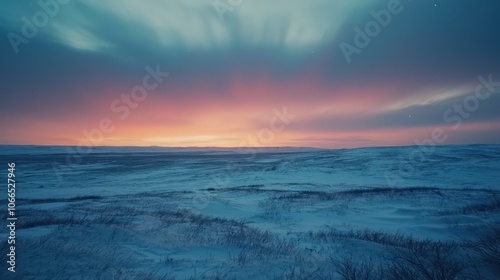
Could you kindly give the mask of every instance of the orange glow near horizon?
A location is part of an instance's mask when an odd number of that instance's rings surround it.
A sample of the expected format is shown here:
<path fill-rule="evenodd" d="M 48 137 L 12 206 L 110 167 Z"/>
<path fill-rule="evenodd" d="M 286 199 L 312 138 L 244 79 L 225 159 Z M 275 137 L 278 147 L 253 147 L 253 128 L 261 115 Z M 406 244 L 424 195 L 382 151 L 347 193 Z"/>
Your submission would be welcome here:
<path fill-rule="evenodd" d="M 318 119 L 348 121 L 352 118 L 371 118 L 386 112 L 387 105 L 396 101 L 398 87 L 360 88 L 336 88 L 332 86 L 323 86 L 313 79 L 305 78 L 286 83 L 271 83 L 266 80 L 246 80 L 241 77 L 234 77 L 228 87 L 220 92 L 206 90 L 211 87 L 203 83 L 192 83 L 187 87 L 177 86 L 167 92 L 151 92 L 143 102 L 137 102 L 136 108 L 129 108 L 127 113 L 113 111 L 110 106 L 114 100 L 120 99 L 122 93 L 115 91 L 104 92 L 99 99 L 90 99 L 86 101 L 86 113 L 67 114 L 66 119 L 26 121 L 20 120 L 19 129 L 11 131 L 12 137 L 2 140 L 7 143 L 20 144 L 69 145 L 198 147 L 256 147 L 301 146 L 328 148 L 347 148 L 371 146 L 404 145 L 412 145 L 416 139 L 428 136 L 434 127 L 426 126 L 375 129 L 322 129 L 308 128 Z M 494 123 L 463 124 L 461 132 L 498 128 L 499 124 Z M 296 116 L 287 123 L 274 120 L 279 129 L 273 128 L 271 123 L 273 119 L 277 119 L 275 111 L 281 111 L 286 107 L 286 112 Z M 109 119 L 114 127 L 113 131 L 98 131 L 102 119 Z M 88 140 L 86 135 L 90 134 L 92 139 Z"/>

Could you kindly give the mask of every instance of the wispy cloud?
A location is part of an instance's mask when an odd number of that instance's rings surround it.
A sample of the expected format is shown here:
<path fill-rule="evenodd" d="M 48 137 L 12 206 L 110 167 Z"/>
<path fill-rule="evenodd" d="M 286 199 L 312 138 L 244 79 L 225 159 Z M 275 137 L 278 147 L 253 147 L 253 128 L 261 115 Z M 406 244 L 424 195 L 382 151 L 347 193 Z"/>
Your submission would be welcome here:
<path fill-rule="evenodd" d="M 389 104 L 385 109 L 390 111 L 399 110 L 405 109 L 414 106 L 421 106 L 432 105 L 454 99 L 458 97 L 463 96 L 470 93 L 474 91 L 475 86 L 462 86 L 453 89 L 441 90 L 427 90 L 412 94 L 412 96 L 396 102 Z"/>

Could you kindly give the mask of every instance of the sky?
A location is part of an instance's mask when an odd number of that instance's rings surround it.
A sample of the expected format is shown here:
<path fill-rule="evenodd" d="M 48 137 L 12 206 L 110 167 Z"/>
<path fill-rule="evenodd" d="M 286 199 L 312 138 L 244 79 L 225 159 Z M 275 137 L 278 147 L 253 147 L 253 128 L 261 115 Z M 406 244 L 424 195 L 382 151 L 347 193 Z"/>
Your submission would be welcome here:
<path fill-rule="evenodd" d="M 25 1 L 1 0 L 0 21 L 0 82 L 2 86 L 0 112 L 0 144 L 210 147 L 297 146 L 332 148 L 405 145 L 421 143 L 444 144 L 500 143 L 500 1 L 431 0 L 307 0 L 156 0 L 134 1 L 89 0 L 85 1 L 57 0 Z"/>

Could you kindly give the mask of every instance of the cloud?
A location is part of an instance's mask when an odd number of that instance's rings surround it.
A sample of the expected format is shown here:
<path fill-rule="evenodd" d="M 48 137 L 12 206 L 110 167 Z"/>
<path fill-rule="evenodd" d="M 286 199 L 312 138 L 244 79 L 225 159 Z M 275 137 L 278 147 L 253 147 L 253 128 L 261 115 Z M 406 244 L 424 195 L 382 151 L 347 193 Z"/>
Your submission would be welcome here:
<path fill-rule="evenodd" d="M 456 99 L 456 98 L 464 95 L 469 94 L 474 91 L 475 87 L 473 86 L 462 86 L 453 89 L 441 90 L 425 90 L 421 92 L 413 94 L 409 97 L 390 104 L 384 108 L 387 110 L 391 111 L 402 110 L 414 106 L 425 106 L 434 104 L 444 102 L 451 99 Z"/>
<path fill-rule="evenodd" d="M 340 1 L 318 0 L 313 2 L 277 0 L 273 1 L 259 0 L 245 1 L 225 14 L 224 20 L 220 19 L 211 0 L 200 1 L 196 0 L 163 0 L 140 1 L 126 0 L 117 5 L 114 1 L 91 0 L 83 2 L 73 1 L 61 7 L 59 13 L 50 19 L 51 23 L 42 32 L 60 43 L 79 49 L 93 50 L 110 44 L 118 48 L 138 41 L 145 45 L 152 45 L 156 48 L 171 49 L 187 48 L 195 50 L 222 50 L 235 47 L 248 46 L 263 48 L 277 47 L 290 50 L 316 49 L 330 42 L 353 10 L 362 9 L 375 1 L 370 0 L 358 1 Z M 4 13 L 2 17 L 12 26 L 20 23 L 19 18 L 31 15 L 42 8 L 35 6 L 28 6 L 21 3 L 10 3 L 11 14 Z M 115 33 L 126 33 L 128 38 L 119 36 Z M 96 34 L 109 36 L 97 36 Z"/>
<path fill-rule="evenodd" d="M 404 8 L 349 65 L 343 56 L 338 43 L 352 42 L 356 25 L 362 27 L 373 18 L 370 11 L 385 9 L 388 1 L 280 0 L 244 0 L 220 19 L 211 0 L 163 0 L 133 1 L 89 0 L 85 1 L 71 1 L 60 9 L 29 43 L 20 45 L 20 52 L 16 55 L 5 36 L 0 48 L 2 94 L 1 127 L 12 133 L 2 138 L 12 141 L 30 136 L 48 143 L 51 136 L 60 143 L 61 139 L 79 139 L 81 129 L 91 127 L 101 117 L 109 114 L 109 103 L 141 82 L 145 66 L 158 64 L 171 74 L 167 82 L 161 85 L 131 118 L 121 124 L 116 134 L 109 138 L 116 144 L 122 139 L 131 145 L 135 139 L 142 144 L 148 141 L 230 143 L 236 137 L 257 131 L 269 121 L 267 113 L 274 107 L 286 105 L 298 115 L 297 119 L 279 143 L 347 143 L 349 138 L 360 145 L 384 140 L 384 131 L 390 130 L 392 137 L 412 135 L 425 132 L 424 128 L 442 124 L 444 111 L 457 103 L 474 90 L 478 75 L 493 75 L 495 81 L 500 79 L 500 41 L 497 36 L 500 19 L 496 14 L 500 5 L 497 1 L 487 0 L 478 2 L 460 0 L 435 6 L 429 1 L 401 1 Z M 20 1 L 7 1 L 0 13 L 0 30 L 3 35 L 13 32 L 21 34 L 23 16 L 29 19 L 41 10 L 40 6 Z M 496 95 L 480 105 L 480 109 L 466 122 L 475 123 L 498 122 L 499 99 Z M 494 134 L 484 132 L 490 125 L 482 128 L 475 139 Z"/>
<path fill-rule="evenodd" d="M 112 45 L 97 37 L 92 33 L 83 28 L 77 27 L 72 28 L 67 26 L 60 23 L 55 23 L 53 27 L 54 29 L 54 33 L 53 35 L 57 37 L 56 41 L 57 40 L 61 43 L 78 50 L 93 51 L 103 51 L 106 49 L 110 49 Z"/>

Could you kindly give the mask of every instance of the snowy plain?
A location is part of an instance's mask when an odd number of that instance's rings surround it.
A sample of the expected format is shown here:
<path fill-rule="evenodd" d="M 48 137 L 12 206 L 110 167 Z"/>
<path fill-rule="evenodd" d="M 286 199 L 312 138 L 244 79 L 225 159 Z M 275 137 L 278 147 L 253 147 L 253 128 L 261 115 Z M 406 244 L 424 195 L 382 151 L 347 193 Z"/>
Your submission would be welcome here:
<path fill-rule="evenodd" d="M 0 155 L 4 162 L 16 162 L 17 262 L 15 274 L 8 272 L 2 259 L 0 279 L 478 279 L 495 279 L 500 273 L 500 145 L 464 145 L 435 147 L 419 159 L 414 156 L 418 146 L 367 148 L 334 150 L 307 148 L 270 148 L 248 149 L 132 147 L 96 147 L 77 161 L 72 157 L 75 147 L 0 146 Z M 6 198 L 0 202 L 2 221 L 7 219 Z M 484 246 L 498 252 L 491 256 L 476 249 Z M 2 257 L 7 251 L 7 243 L 2 241 Z M 0 238 L 7 240 L 7 231 L 2 229 Z M 7 165 L 0 175 L 7 179 Z"/>

